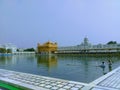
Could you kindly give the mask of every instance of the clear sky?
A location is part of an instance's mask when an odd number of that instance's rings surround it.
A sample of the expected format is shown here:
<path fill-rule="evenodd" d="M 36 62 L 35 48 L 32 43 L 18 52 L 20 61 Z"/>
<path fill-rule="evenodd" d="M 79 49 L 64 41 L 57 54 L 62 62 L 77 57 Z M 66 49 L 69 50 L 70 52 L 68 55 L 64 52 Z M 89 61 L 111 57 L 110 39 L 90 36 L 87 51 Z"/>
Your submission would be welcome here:
<path fill-rule="evenodd" d="M 104 44 L 111 40 L 116 41 L 120 44 L 120 0 L 0 0 L 0 44 L 8 43 L 12 43 L 16 45 L 18 46 L 16 47 L 36 47 L 38 42 L 42 44 L 47 41 L 49 40 L 55 42 L 57 42 L 59 46 L 67 46 L 76 45 L 80 44 L 83 40 L 84 37 L 88 37 L 90 42 L 93 44 L 97 44 L 101 43 Z"/>

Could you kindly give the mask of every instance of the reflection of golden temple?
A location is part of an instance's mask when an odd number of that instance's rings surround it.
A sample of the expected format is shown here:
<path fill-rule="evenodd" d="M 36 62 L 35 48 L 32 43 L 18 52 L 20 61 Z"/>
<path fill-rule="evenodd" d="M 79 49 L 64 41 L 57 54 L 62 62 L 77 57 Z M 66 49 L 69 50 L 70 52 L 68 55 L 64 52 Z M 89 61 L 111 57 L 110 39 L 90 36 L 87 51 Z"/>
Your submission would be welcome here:
<path fill-rule="evenodd" d="M 38 42 L 37 50 L 39 54 L 46 54 L 55 53 L 56 52 L 58 47 L 57 44 L 58 43 L 53 43 L 49 41 L 47 42 L 42 45 L 41 46 Z"/>
<path fill-rule="evenodd" d="M 38 66 L 43 65 L 44 65 L 49 68 L 54 67 L 58 66 L 57 65 L 57 57 L 55 56 L 48 56 L 44 55 L 42 56 L 38 56 L 37 59 L 38 57 L 37 62 Z"/>

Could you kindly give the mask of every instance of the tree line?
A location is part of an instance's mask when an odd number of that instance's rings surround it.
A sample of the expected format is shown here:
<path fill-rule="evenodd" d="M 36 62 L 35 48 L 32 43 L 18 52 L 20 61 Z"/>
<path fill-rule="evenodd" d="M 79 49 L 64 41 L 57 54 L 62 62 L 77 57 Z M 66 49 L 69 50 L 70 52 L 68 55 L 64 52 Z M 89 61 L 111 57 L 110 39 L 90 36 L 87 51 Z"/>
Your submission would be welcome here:
<path fill-rule="evenodd" d="M 12 53 L 12 50 L 10 49 L 0 48 L 0 53 Z"/>
<path fill-rule="evenodd" d="M 23 51 L 27 51 L 32 52 L 36 50 L 33 48 L 28 48 Z"/>
<path fill-rule="evenodd" d="M 113 44 L 117 44 L 117 42 L 115 41 L 110 41 L 107 43 L 108 45 Z"/>

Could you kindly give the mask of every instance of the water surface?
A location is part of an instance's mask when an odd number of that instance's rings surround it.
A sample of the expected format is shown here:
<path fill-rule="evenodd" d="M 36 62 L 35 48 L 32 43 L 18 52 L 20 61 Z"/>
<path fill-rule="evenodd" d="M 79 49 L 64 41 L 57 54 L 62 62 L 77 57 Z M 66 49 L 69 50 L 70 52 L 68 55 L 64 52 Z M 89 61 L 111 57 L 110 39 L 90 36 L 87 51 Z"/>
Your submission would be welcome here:
<path fill-rule="evenodd" d="M 71 55 L 61 55 L 57 56 L 57 55 L 52 56 L 48 56 L 28 55 L 14 55 L 12 56 L 0 56 L 0 67 L 1 69 L 5 69 L 22 72 L 34 74 L 47 76 L 51 77 L 64 79 L 68 80 L 77 81 L 81 82 L 88 83 L 107 73 L 116 68 L 120 65 L 120 57 L 118 56 L 89 56 Z M 105 63 L 105 68 L 97 67 L 104 61 Z M 110 66 L 109 67 L 108 60 L 110 60 L 112 61 L 112 65 Z"/>

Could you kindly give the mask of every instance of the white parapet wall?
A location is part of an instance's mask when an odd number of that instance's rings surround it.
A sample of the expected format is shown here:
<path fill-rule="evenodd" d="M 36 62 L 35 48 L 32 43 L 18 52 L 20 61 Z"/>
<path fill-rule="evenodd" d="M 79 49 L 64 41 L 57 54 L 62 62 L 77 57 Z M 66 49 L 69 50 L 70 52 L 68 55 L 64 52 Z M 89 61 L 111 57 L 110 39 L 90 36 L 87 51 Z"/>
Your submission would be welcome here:
<path fill-rule="evenodd" d="M 99 78 L 92 82 L 87 84 L 87 83 L 78 82 L 66 80 L 54 78 L 48 77 L 37 75 L 30 74 L 26 73 L 18 72 L 8 70 L 0 69 L 0 80 L 11 84 L 26 88 L 32 90 L 30 89 L 35 90 L 120 90 L 120 67 L 118 67 L 118 68 Z"/>
<path fill-rule="evenodd" d="M 35 54 L 35 52 L 15 52 L 12 54 L 17 55 L 23 55 L 26 54 L 24 55 L 28 54 L 27 55 L 31 54 Z"/>

